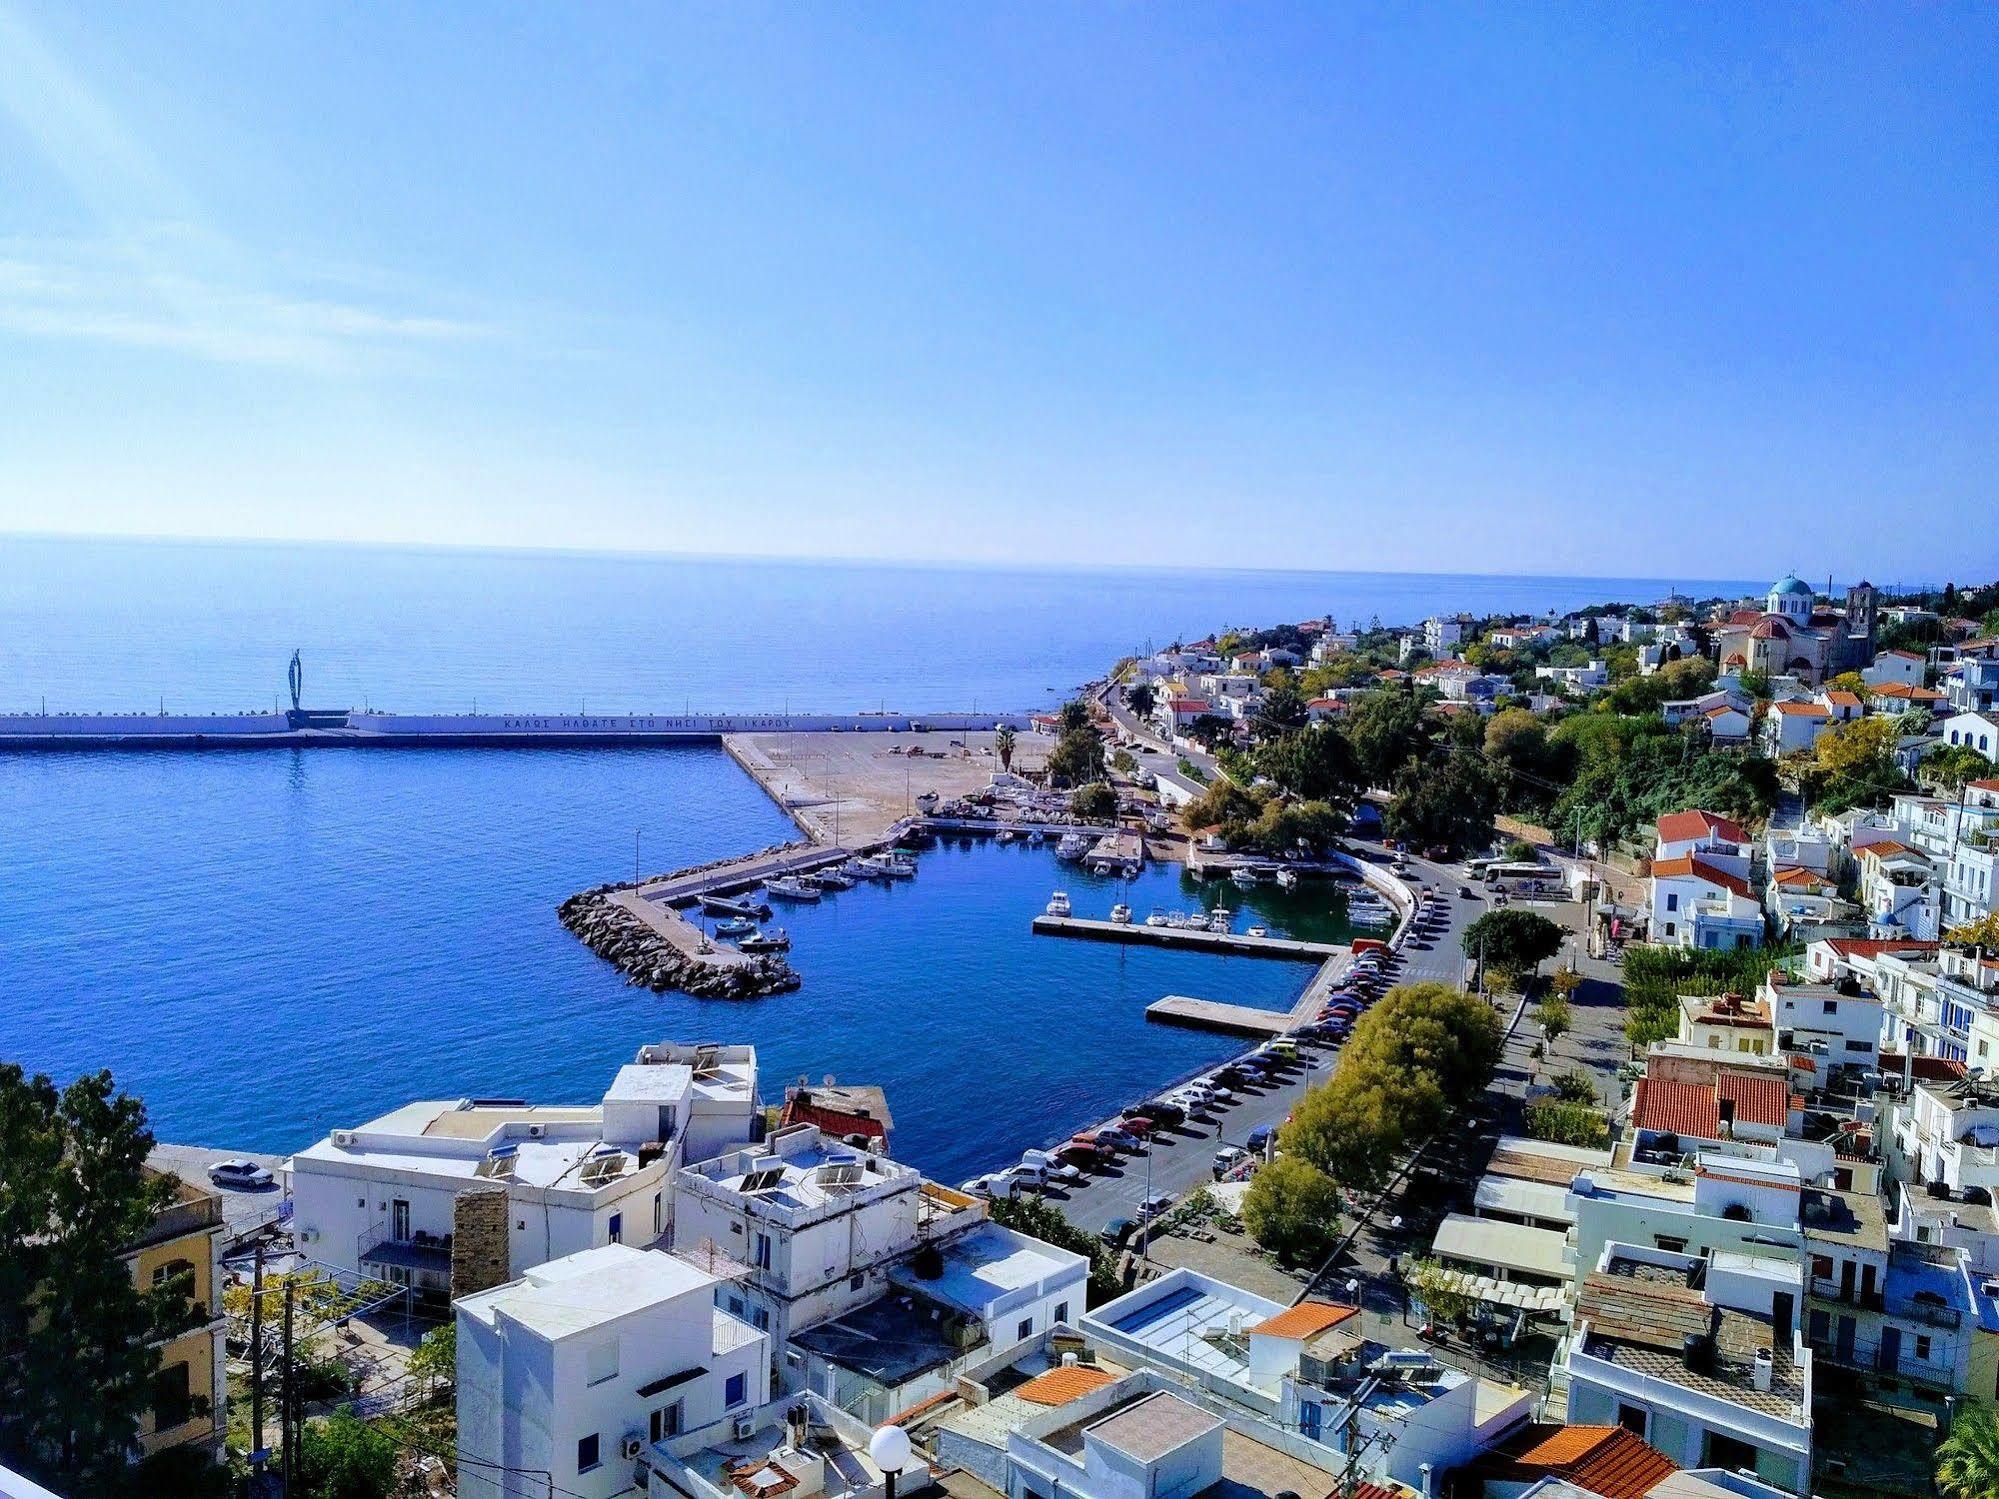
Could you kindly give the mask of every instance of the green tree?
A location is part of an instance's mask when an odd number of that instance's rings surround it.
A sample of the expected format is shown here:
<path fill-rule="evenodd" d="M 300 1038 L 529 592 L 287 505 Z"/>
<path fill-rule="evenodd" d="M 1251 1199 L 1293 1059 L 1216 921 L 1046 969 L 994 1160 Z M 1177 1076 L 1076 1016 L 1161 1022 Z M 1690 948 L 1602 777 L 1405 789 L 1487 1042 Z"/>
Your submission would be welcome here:
<path fill-rule="evenodd" d="M 309 1422 L 304 1428 L 299 1448 L 299 1488 L 314 1499 L 388 1499 L 395 1491 L 400 1461 L 398 1443 L 388 1434 L 342 1411 L 322 1421 Z"/>
<path fill-rule="evenodd" d="M 1371 786 L 1388 786 L 1411 759 L 1427 751 L 1432 733 L 1426 721 L 1426 704 L 1412 693 L 1401 689 L 1381 689 L 1362 694 L 1351 703 L 1345 717 L 1344 730 L 1359 766 Z"/>
<path fill-rule="evenodd" d="M 1063 732 L 1049 755 L 1046 767 L 1050 783 L 1059 788 L 1072 788 L 1103 779 L 1107 773 L 1102 733 L 1086 719 L 1081 726 Z"/>
<path fill-rule="evenodd" d="M 1497 780 L 1477 750 L 1461 744 L 1453 746 L 1440 761 L 1411 761 L 1396 778 L 1383 824 L 1390 835 L 1416 846 L 1440 845 L 1456 852 L 1487 838 L 1498 803 Z"/>
<path fill-rule="evenodd" d="M 1310 1163 L 1292 1156 L 1282 1156 L 1255 1171 L 1245 1194 L 1241 1212 L 1244 1225 L 1257 1243 L 1285 1262 L 1296 1263 L 1322 1258 L 1336 1240 L 1339 1230 L 1340 1193 L 1331 1178 Z"/>
<path fill-rule="evenodd" d="M 1999 952 L 1999 912 L 1993 912 L 1977 919 L 1948 929 L 1945 935 L 1946 944 L 1961 949 L 1981 948 L 1989 952 Z"/>
<path fill-rule="evenodd" d="M 1523 978 L 1560 951 L 1564 936 L 1562 927 L 1539 913 L 1515 906 L 1490 910 L 1468 925 L 1461 939 L 1466 955 L 1482 961 L 1485 967 Z"/>
<path fill-rule="evenodd" d="M 0 1460 L 64 1493 L 111 1492 L 123 1485 L 143 1416 L 155 1401 L 159 1357 L 153 1342 L 185 1326 L 191 1285 L 184 1275 L 141 1290 L 119 1252 L 145 1234 L 173 1196 L 172 1178 L 151 1174 L 143 1164 L 154 1143 L 140 1102 L 117 1091 L 107 1071 L 81 1078 L 59 1092 L 45 1075 L 30 1078 L 14 1064 L 0 1064 L 0 1287 Z"/>
<path fill-rule="evenodd" d="M 1288 678 L 1266 692 L 1265 697 L 1254 718 L 1252 729 L 1254 737 L 1259 740 L 1274 740 L 1303 728 L 1310 719 L 1306 701 L 1295 684 Z"/>
<path fill-rule="evenodd" d="M 1083 786 L 1071 795 L 1071 810 L 1079 817 L 1094 820 L 1104 820 L 1116 817 L 1118 806 L 1117 793 L 1107 782 L 1099 780 Z"/>
<path fill-rule="evenodd" d="M 1990 1408 L 1966 1402 L 1954 1419 L 1949 1436 L 1937 1449 L 1936 1483 L 1947 1499 L 1990 1499 L 1999 1494 L 1999 1422 Z"/>
<path fill-rule="evenodd" d="M 421 1381 L 427 1391 L 456 1382 L 456 1325 L 454 1321 L 440 1325 L 426 1333 L 410 1356 L 407 1367 L 410 1376 Z"/>
<path fill-rule="evenodd" d="M 1535 1007 L 1534 1018 L 1542 1032 L 1551 1058 L 1562 1036 L 1572 1029 L 1572 1015 L 1569 1000 L 1559 995 L 1551 993 L 1543 997 Z"/>
<path fill-rule="evenodd" d="M 1155 690 L 1150 683 L 1140 682 L 1126 691 L 1126 700 L 1132 712 L 1142 719 L 1150 719 L 1157 703 L 1157 696 Z"/>
<path fill-rule="evenodd" d="M 995 749 L 1003 772 L 1010 772 L 1016 745 L 1016 733 L 1012 727 L 1003 725 L 995 732 Z"/>
<path fill-rule="evenodd" d="M 1365 778 L 1348 738 L 1336 727 L 1322 722 L 1264 743 L 1254 755 L 1255 770 L 1288 793 L 1350 809 L 1365 787 Z"/>
<path fill-rule="evenodd" d="M 1918 768 L 1918 778 L 1921 783 L 1945 795 L 1954 796 L 1970 781 L 1987 777 L 1993 774 L 1993 762 L 1969 745 L 1937 745 L 1926 753 Z"/>
<path fill-rule="evenodd" d="M 1082 699 L 1071 699 L 1061 707 L 1058 717 L 1058 733 L 1062 735 L 1070 734 L 1091 726 L 1092 720 L 1088 706 Z"/>
<path fill-rule="evenodd" d="M 1591 1105 L 1569 1100 L 1545 1100 L 1529 1105 L 1522 1113 L 1522 1130 L 1528 1138 L 1599 1149 L 1609 1143 L 1610 1133 L 1609 1123 L 1601 1111 Z"/>

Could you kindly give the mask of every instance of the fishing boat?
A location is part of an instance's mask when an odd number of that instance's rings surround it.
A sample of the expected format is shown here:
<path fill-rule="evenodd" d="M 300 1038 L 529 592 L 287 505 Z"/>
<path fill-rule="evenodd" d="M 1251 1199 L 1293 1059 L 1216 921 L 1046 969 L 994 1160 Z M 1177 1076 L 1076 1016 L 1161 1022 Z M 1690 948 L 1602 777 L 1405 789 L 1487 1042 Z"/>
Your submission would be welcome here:
<path fill-rule="evenodd" d="M 1129 925 L 1132 921 L 1132 914 L 1130 906 L 1122 901 L 1112 906 L 1110 913 L 1110 920 L 1113 924 L 1122 925 Z"/>
<path fill-rule="evenodd" d="M 726 937 L 745 936 L 757 932 L 757 926 L 755 921 L 745 916 L 730 916 L 718 922 L 715 927 L 715 934 Z"/>
<path fill-rule="evenodd" d="M 1074 861 L 1082 859 L 1091 847 L 1091 840 L 1085 836 L 1074 832 L 1062 837 L 1057 847 L 1057 857 L 1065 860 Z"/>
<path fill-rule="evenodd" d="M 856 878 L 871 881 L 886 881 L 894 878 L 886 861 L 879 856 L 865 855 L 852 860 L 848 867 Z"/>
<path fill-rule="evenodd" d="M 797 902 L 815 903 L 822 899 L 823 891 L 800 878 L 783 877 L 769 880 L 764 888 L 771 897 Z"/>
<path fill-rule="evenodd" d="M 1295 890 L 1299 883 L 1299 877 L 1295 871 L 1290 869 L 1281 869 L 1276 876 L 1276 882 L 1283 889 L 1288 891 Z"/>
<path fill-rule="evenodd" d="M 800 876 L 800 882 L 823 892 L 830 892 L 853 889 L 857 882 L 852 876 L 837 868 L 831 868 Z"/>
<path fill-rule="evenodd" d="M 914 877 L 917 872 L 916 860 L 904 852 L 890 851 L 880 857 L 891 878 L 901 879 Z"/>
<path fill-rule="evenodd" d="M 748 953 L 776 952 L 788 950 L 791 945 L 787 932 L 781 927 L 755 930 L 737 943 L 739 950 Z"/>
<path fill-rule="evenodd" d="M 1068 917 L 1071 913 L 1071 903 L 1066 892 L 1058 890 L 1053 892 L 1046 906 L 1046 914 L 1052 917 Z"/>
<path fill-rule="evenodd" d="M 1145 925 L 1154 928 L 1165 928 L 1168 924 L 1167 914 L 1156 908 L 1150 912 L 1145 920 Z"/>

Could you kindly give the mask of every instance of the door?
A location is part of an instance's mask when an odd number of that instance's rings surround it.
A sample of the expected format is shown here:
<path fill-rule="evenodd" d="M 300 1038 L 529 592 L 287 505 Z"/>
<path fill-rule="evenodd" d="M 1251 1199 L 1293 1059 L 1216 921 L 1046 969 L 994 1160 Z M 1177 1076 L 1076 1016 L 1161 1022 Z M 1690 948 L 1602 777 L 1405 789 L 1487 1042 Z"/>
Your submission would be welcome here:
<path fill-rule="evenodd" d="M 1901 1328 L 1891 1325 L 1885 1325 L 1882 1329 L 1882 1334 L 1878 1358 L 1878 1368 L 1881 1373 L 1895 1373 L 1899 1371 L 1899 1356 L 1901 1337 Z"/>
<path fill-rule="evenodd" d="M 396 1242 L 407 1242 L 411 1237 L 410 1222 L 410 1206 L 409 1201 L 398 1199 L 391 1202 L 390 1238 Z"/>
<path fill-rule="evenodd" d="M 1855 1339 L 1855 1319 L 1851 1316 L 1841 1316 L 1837 1322 L 1835 1341 L 1835 1356 L 1838 1361 L 1849 1364 L 1853 1362 Z"/>

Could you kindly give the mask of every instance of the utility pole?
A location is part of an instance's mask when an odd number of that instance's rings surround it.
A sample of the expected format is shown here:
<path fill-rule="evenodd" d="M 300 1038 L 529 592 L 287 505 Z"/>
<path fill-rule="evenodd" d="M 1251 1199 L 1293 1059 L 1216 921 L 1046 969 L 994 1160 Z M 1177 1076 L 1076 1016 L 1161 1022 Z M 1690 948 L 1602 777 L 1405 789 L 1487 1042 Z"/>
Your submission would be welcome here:
<path fill-rule="evenodd" d="M 259 1488 L 265 1457 L 264 1440 L 264 1355 L 263 1332 L 263 1283 L 264 1245 L 260 1240 L 255 1249 L 251 1310 L 252 1412 L 251 1456 L 254 1476 L 252 1486 L 253 1494 Z"/>
<path fill-rule="evenodd" d="M 294 1492 L 294 1424 L 293 1417 L 294 1393 L 293 1358 L 294 1284 L 288 1277 L 284 1286 L 284 1320 L 282 1330 L 282 1375 L 280 1395 L 281 1439 L 283 1488 L 286 1499 L 290 1499 Z"/>

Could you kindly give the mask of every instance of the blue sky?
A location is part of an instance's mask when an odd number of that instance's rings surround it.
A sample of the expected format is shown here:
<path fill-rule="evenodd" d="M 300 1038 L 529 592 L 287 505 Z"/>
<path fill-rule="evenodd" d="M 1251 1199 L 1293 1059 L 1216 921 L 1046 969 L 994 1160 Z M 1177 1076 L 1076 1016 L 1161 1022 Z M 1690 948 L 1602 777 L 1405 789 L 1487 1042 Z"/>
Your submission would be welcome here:
<path fill-rule="evenodd" d="M 861 556 L 1724 576 L 1785 570 L 1903 578 L 1999 572 L 1999 138 L 1999 10 L 1976 6 L 704 5 L 696 7 L 0 4 L 0 529 Z"/>

